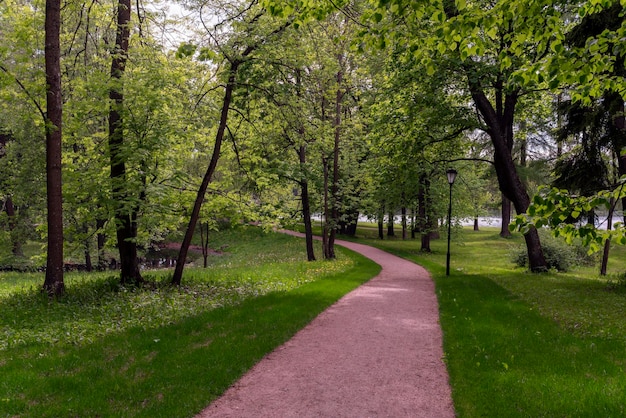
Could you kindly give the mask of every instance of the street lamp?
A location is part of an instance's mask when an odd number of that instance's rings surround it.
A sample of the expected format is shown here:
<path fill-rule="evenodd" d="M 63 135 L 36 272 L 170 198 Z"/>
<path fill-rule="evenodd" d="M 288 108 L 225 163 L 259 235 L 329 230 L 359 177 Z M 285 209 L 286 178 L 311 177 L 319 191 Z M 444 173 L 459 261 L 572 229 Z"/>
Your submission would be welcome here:
<path fill-rule="evenodd" d="M 449 276 L 450 272 L 450 250 L 451 228 L 451 222 L 452 200 L 452 190 L 453 184 L 457 175 L 457 171 L 453 169 L 448 169 L 446 173 L 448 182 L 450 186 L 449 193 L 448 221 L 448 228 L 447 247 L 446 270 L 446 276 Z"/>

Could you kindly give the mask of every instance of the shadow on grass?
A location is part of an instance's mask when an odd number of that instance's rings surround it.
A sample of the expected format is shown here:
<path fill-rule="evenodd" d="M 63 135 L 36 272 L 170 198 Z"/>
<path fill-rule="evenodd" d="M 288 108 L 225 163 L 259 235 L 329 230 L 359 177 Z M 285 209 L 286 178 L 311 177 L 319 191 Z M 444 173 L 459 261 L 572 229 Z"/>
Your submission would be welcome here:
<path fill-rule="evenodd" d="M 236 306 L 220 308 L 176 322 L 170 325 L 152 329 L 133 328 L 83 346 L 31 344 L 0 353 L 0 416 L 118 416 L 175 417 L 192 416 L 205 407 L 265 355 L 284 342 L 339 298 L 377 274 L 379 266 L 355 254 L 356 267 L 347 273 L 306 284 L 289 292 L 277 292 L 246 300 Z"/>

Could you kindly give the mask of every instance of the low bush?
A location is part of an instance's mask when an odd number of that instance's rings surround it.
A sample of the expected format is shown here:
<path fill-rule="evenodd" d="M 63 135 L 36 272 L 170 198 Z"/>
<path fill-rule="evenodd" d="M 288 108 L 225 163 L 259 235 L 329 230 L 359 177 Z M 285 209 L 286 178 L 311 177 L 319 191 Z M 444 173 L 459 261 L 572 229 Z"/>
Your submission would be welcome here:
<path fill-rule="evenodd" d="M 587 254 L 587 249 L 579 243 L 575 243 L 571 245 L 567 244 L 563 238 L 554 236 L 550 231 L 540 228 L 539 233 L 544 256 L 546 260 L 548 269 L 553 269 L 559 271 L 567 271 L 576 266 L 583 265 L 592 265 L 594 261 L 594 257 Z M 512 257 L 515 264 L 520 267 L 528 267 L 528 256 L 526 247 L 523 245 L 516 249 Z"/>

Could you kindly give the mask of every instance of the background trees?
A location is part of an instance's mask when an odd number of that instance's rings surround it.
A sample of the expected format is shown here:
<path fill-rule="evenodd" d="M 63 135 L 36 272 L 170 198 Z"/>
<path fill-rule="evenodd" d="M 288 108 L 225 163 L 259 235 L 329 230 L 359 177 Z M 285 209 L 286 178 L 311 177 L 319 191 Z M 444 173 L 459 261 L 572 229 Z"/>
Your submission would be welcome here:
<path fill-rule="evenodd" d="M 122 2 L 116 11 L 98 3 L 71 0 L 61 12 L 59 67 L 63 89 L 63 131 L 48 128 L 43 109 L 55 103 L 47 95 L 43 53 L 45 9 L 35 1 L 13 1 L 0 3 L 0 127 L 3 155 L 0 159 L 3 238 L 10 241 L 13 258 L 36 232 L 65 244 L 62 258 L 101 268 L 119 258 L 122 283 L 141 282 L 140 256 L 167 237 L 183 238 L 173 282 L 180 283 L 187 250 L 199 223 L 226 217 L 271 226 L 290 219 L 305 220 L 309 260 L 313 258 L 311 219 L 318 214 L 323 221 L 324 258 L 332 258 L 336 233 L 352 233 L 360 215 L 391 223 L 399 216 L 403 239 L 419 233 L 425 252 L 442 216 L 443 173 L 450 164 L 461 169 L 457 216 L 475 217 L 486 205 L 501 206 L 505 233 L 510 200 L 518 213 L 525 212 L 538 185 L 549 182 L 550 170 L 557 185 L 578 188 L 581 194 L 594 194 L 624 174 L 623 59 L 619 38 L 624 32 L 621 6 L 616 2 L 575 6 L 543 2 L 385 2 L 375 5 L 359 2 L 294 4 L 290 2 L 224 1 L 211 5 L 189 2 L 184 31 L 173 40 L 167 36 L 171 24 L 156 4 L 130 5 Z M 63 180 L 63 210 L 44 210 L 44 191 L 56 190 L 44 182 L 44 134 L 62 134 L 62 164 Z M 529 228 L 526 238 L 532 269 L 542 270 L 541 247 L 535 232 Z M 565 177 L 583 162 L 585 171 L 591 188 Z M 568 104 L 570 110 L 558 112 L 550 103 Z M 500 201 L 492 184 L 506 197 Z"/>

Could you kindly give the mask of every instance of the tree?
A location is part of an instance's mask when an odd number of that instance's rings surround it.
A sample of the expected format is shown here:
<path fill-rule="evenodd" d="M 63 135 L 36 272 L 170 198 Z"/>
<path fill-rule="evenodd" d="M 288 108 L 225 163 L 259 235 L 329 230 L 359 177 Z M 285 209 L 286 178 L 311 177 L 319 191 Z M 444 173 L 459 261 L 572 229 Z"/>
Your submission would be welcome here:
<path fill-rule="evenodd" d="M 224 75 L 226 79 L 218 126 L 215 138 L 212 156 L 197 193 L 189 221 L 177 259 L 176 267 L 171 282 L 175 285 L 180 285 L 189 246 L 193 236 L 199 216 L 201 207 L 209 184 L 216 169 L 220 156 L 221 148 L 228 122 L 228 116 L 234 92 L 237 86 L 237 79 L 240 66 L 269 39 L 283 31 L 290 25 L 289 21 L 279 22 L 264 33 L 256 33 L 261 28 L 268 28 L 263 24 L 270 24 L 276 22 L 267 22 L 268 15 L 253 4 L 248 7 L 234 11 L 235 15 L 228 18 L 214 27 L 216 29 L 221 25 L 229 22 L 233 24 L 242 24 L 247 32 L 240 33 L 242 38 L 235 37 L 229 45 L 223 45 L 214 32 L 210 34 L 216 42 L 216 46 L 224 59 L 226 67 Z"/>
<path fill-rule="evenodd" d="M 525 212 L 531 200 L 518 173 L 512 156 L 516 110 L 520 97 L 536 88 L 537 83 L 525 80 L 516 74 L 517 69 L 535 65 L 548 51 L 542 43 L 528 37 L 529 27 L 543 28 L 551 16 L 545 14 L 529 17 L 524 5 L 508 1 L 496 3 L 482 2 L 470 5 L 463 2 L 454 3 L 449 1 L 410 5 L 400 0 L 386 4 L 370 15 L 372 20 L 381 22 L 382 33 L 397 32 L 390 24 L 391 18 L 383 22 L 382 16 L 397 11 L 413 32 L 414 44 L 411 48 L 427 66 L 427 73 L 432 76 L 437 75 L 437 62 L 444 62 L 455 69 L 459 77 L 464 77 L 466 87 L 494 148 L 494 163 L 500 190 L 514 205 L 517 213 Z M 529 257 L 531 271 L 545 271 L 546 265 L 537 231 L 530 228 L 524 236 Z M 528 41 L 517 37 L 521 32 Z"/>
<path fill-rule="evenodd" d="M 46 97 L 47 106 L 46 119 L 46 154 L 47 192 L 48 252 L 45 280 L 43 286 L 45 292 L 52 296 L 60 296 L 64 291 L 63 268 L 63 234 L 62 189 L 61 159 L 62 139 L 62 101 L 60 55 L 61 4 L 60 0 L 46 0 L 45 37 L 45 59 L 47 92 Z"/>
<path fill-rule="evenodd" d="M 124 103 L 123 81 L 128 55 L 131 18 L 131 0 L 119 0 L 117 7 L 117 27 L 115 45 L 112 52 L 111 73 L 112 84 L 109 93 L 110 104 L 109 119 L 109 139 L 110 173 L 112 185 L 112 194 L 115 206 L 114 214 L 121 269 L 121 284 L 135 284 L 143 281 L 139 268 L 137 253 L 137 204 L 129 200 L 126 183 L 127 174 L 126 169 L 126 161 L 127 157 L 124 152 L 124 127 L 122 115 L 122 107 Z"/>

